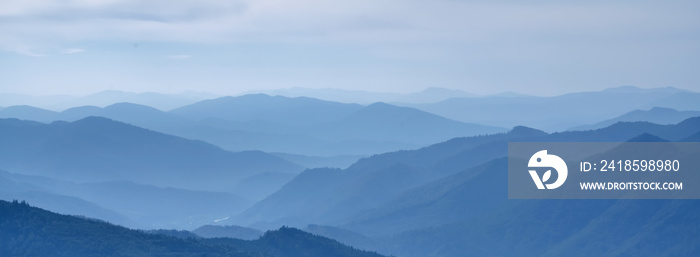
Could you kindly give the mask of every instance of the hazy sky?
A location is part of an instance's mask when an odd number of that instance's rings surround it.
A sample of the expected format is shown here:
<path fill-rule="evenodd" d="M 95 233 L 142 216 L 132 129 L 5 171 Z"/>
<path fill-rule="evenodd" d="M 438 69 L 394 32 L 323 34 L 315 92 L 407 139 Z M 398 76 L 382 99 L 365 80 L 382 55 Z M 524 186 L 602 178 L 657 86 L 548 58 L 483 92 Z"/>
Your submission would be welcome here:
<path fill-rule="evenodd" d="M 1 0 L 0 5 L 0 92 L 43 94 L 86 94 L 108 89 L 138 92 L 150 91 L 172 93 L 190 90 L 229 94 L 253 90 L 296 87 L 327 88 L 398 92 L 413 92 L 428 87 L 445 87 L 481 94 L 509 91 L 539 95 L 549 95 L 629 85 L 647 88 L 670 86 L 695 90 L 700 90 L 700 1 L 471 1 L 449 0 L 250 0 L 231 1 L 128 0 Z"/>

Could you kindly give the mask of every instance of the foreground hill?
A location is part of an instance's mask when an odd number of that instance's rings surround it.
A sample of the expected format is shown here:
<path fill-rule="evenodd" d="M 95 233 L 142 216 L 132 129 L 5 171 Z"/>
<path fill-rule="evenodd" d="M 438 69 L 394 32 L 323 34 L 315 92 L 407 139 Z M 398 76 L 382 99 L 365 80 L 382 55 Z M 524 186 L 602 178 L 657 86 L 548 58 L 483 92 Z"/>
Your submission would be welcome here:
<path fill-rule="evenodd" d="M 378 256 L 378 254 L 356 250 L 329 239 L 312 235 L 297 229 L 283 227 L 275 231 L 270 231 L 257 240 L 251 241 L 228 239 L 220 239 L 214 240 L 193 238 L 185 239 L 128 229 L 93 219 L 56 214 L 36 208 L 24 203 L 0 201 L 0 252 L 2 256 L 202 256 L 277 256 L 282 257 L 311 256 Z"/>
<path fill-rule="evenodd" d="M 125 180 L 154 185 L 192 189 L 219 190 L 229 189 L 239 179 L 263 172 L 300 172 L 301 167 L 274 156 L 259 152 L 243 152 L 233 153 L 203 142 L 185 139 L 148 130 L 100 117 L 89 117 L 75 122 L 56 122 L 49 124 L 9 119 L 0 120 L 0 128 L 3 132 L 0 136 L 0 162 L 3 168 L 13 172 L 50 177 L 79 182 L 97 182 L 115 180 Z"/>

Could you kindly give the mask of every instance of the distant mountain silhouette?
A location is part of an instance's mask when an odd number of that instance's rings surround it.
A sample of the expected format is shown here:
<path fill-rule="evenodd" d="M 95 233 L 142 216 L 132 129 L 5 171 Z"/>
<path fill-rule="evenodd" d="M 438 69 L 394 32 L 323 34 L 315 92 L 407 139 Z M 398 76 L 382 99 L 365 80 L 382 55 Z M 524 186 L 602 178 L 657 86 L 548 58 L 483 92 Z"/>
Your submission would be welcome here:
<path fill-rule="evenodd" d="M 215 220 L 240 211 L 250 205 L 248 201 L 229 193 L 186 190 L 171 188 L 164 188 L 127 182 L 108 182 L 79 184 L 43 177 L 22 175 L 5 172 L 0 178 L 0 182 L 4 181 L 13 185 L 21 185 L 19 189 L 7 186 L 0 190 L 0 199 L 23 199 L 30 200 L 40 207 L 61 213 L 75 215 L 83 215 L 103 219 L 116 224 L 137 228 L 149 229 L 166 227 L 168 228 L 191 229 L 198 226 L 211 223 Z"/>
<path fill-rule="evenodd" d="M 38 107 L 44 109 L 50 109 L 54 111 L 59 111 L 73 106 L 66 107 L 62 106 L 63 103 L 70 102 L 77 97 L 66 95 L 57 95 L 37 96 L 21 94 L 11 93 L 0 93 L 0 107 L 4 107 L 21 105 L 25 105 Z"/>
<path fill-rule="evenodd" d="M 253 201 L 258 201 L 273 193 L 296 176 L 296 173 L 270 172 L 263 172 L 241 179 L 230 187 L 229 191 L 242 196 Z"/>
<path fill-rule="evenodd" d="M 648 133 L 644 133 L 627 141 L 628 142 L 668 142 L 668 140 L 663 139 L 657 136 Z"/>
<path fill-rule="evenodd" d="M 605 128 L 591 131 L 572 131 L 556 133 L 552 133 L 549 140 L 556 141 L 584 141 L 603 142 L 607 141 L 614 142 L 626 141 L 633 137 L 646 133 L 671 141 L 679 141 L 697 132 L 700 127 L 700 117 L 692 117 L 676 124 L 668 125 L 662 125 L 645 122 L 619 122 Z"/>
<path fill-rule="evenodd" d="M 476 95 L 467 93 L 463 91 L 459 90 L 450 89 L 435 87 L 430 87 L 418 92 L 403 95 L 397 98 L 390 101 L 391 102 L 414 103 L 429 103 L 438 102 L 447 99 L 457 97 L 475 97 Z M 379 101 L 380 102 L 388 102 L 387 100 Z"/>
<path fill-rule="evenodd" d="M 290 97 L 298 97 L 303 96 L 326 100 L 346 103 L 369 104 L 377 102 L 392 102 L 415 103 L 429 103 L 443 100 L 454 97 L 471 97 L 476 95 L 467 93 L 463 91 L 436 87 L 430 87 L 418 92 L 405 94 L 395 93 L 373 92 L 366 91 L 325 88 L 321 89 L 303 88 L 296 88 L 255 91 L 250 93 L 260 93 Z"/>
<path fill-rule="evenodd" d="M 199 121 L 198 125 L 186 131 L 167 130 L 169 133 L 212 142 L 228 148 L 259 149 L 271 152 L 281 152 L 311 155 L 363 155 L 388 151 L 414 148 L 455 137 L 504 131 L 500 128 L 461 123 L 410 108 L 399 107 L 382 103 L 376 103 L 365 107 L 355 104 L 344 104 L 303 97 L 292 98 L 259 94 L 234 97 L 225 97 L 201 102 L 174 110 L 169 113 L 180 117 Z"/>
<path fill-rule="evenodd" d="M 685 138 L 682 140 L 680 141 L 689 142 L 700 142 L 700 132 L 698 132 L 690 136 Z"/>
<path fill-rule="evenodd" d="M 32 96 L 28 95 L 0 93 L 0 101 L 5 107 L 16 105 L 28 105 L 50 110 L 55 111 L 62 111 L 70 108 L 82 106 L 94 106 L 103 107 L 122 102 L 129 102 L 137 104 L 152 106 L 161 110 L 168 110 L 194 103 L 201 100 L 215 98 L 215 95 L 205 93 L 189 92 L 178 94 L 165 94 L 148 92 L 144 93 L 135 93 L 113 90 L 108 90 L 85 96 L 52 95 L 44 96 Z"/>
<path fill-rule="evenodd" d="M 87 218 L 55 214 L 29 205 L 25 203 L 0 201 L 0 241 L 0 255 L 5 256 L 242 256 L 269 256 L 292 257 L 303 256 L 312 257 L 337 256 L 380 257 L 378 254 L 354 249 L 327 238 L 313 235 L 294 228 L 284 227 L 274 231 L 268 231 L 260 239 L 253 241 L 230 239 L 221 239 L 181 238 L 157 233 L 132 230 L 117 226 L 98 220 Z"/>
<path fill-rule="evenodd" d="M 343 103 L 368 104 L 385 101 L 391 101 L 402 96 L 401 94 L 384 92 L 375 92 L 356 90 L 350 90 L 330 88 L 308 88 L 295 87 L 291 88 L 270 90 L 257 90 L 246 93 L 249 94 L 264 94 L 274 96 L 281 96 L 293 98 L 298 97 L 307 97 L 319 99 L 327 101 L 331 101 Z"/>
<path fill-rule="evenodd" d="M 407 106 L 416 108 L 459 121 L 504 127 L 512 127 L 518 125 L 523 125 L 540 129 L 550 132 L 563 130 L 582 125 L 592 124 L 617 117 L 633 110 L 657 107 L 671 108 L 679 110 L 691 110 L 700 111 L 700 93 L 672 88 L 646 89 L 631 87 L 623 87 L 594 92 L 574 93 L 550 97 L 536 97 L 532 96 L 514 97 L 489 96 L 483 97 L 460 97 L 448 99 L 437 103 L 421 104 L 404 104 Z"/>
<path fill-rule="evenodd" d="M 23 120 L 27 120 L 38 121 L 44 123 L 50 123 L 56 121 L 66 121 L 71 122 L 94 116 L 99 117 L 103 117 L 159 131 L 165 131 L 169 129 L 183 127 L 194 126 L 194 123 L 189 120 L 169 114 L 149 106 L 123 102 L 113 104 L 103 108 L 95 106 L 83 106 L 71 108 L 60 112 L 56 112 L 29 106 L 13 106 L 0 110 L 0 118 L 15 118 Z"/>
<path fill-rule="evenodd" d="M 59 120 L 72 122 L 91 116 L 100 116 L 145 128 L 185 138 L 201 140 L 232 151 L 255 150 L 321 157 L 329 157 L 355 155 L 362 156 L 404 149 L 412 149 L 457 137 L 502 132 L 503 128 L 454 121 L 415 109 L 380 103 L 363 106 L 355 104 L 344 104 L 303 97 L 293 98 L 277 96 L 273 97 L 261 94 L 219 98 L 200 102 L 167 112 L 143 105 L 127 103 L 118 103 L 103 108 L 92 106 L 75 107 L 59 113 L 31 107 L 13 107 L 0 111 L 0 117 L 5 112 L 5 117 L 33 120 L 48 123 Z M 342 161 L 335 164 L 333 157 L 321 161 L 337 167 L 347 167 Z"/>
<path fill-rule="evenodd" d="M 618 86 L 620 87 L 615 87 L 602 90 L 599 92 L 610 93 L 626 93 L 633 94 L 643 92 L 643 93 L 662 94 L 669 94 L 684 93 L 693 92 L 688 90 L 671 87 L 647 88 L 641 88 L 634 86 Z"/>
<path fill-rule="evenodd" d="M 197 103 L 172 110 L 171 113 L 192 119 L 198 120 L 209 119 L 217 119 L 243 122 L 256 121 L 267 122 L 275 124 L 293 126 L 303 126 L 336 120 L 338 118 L 349 114 L 361 108 L 361 105 L 353 104 L 346 104 L 303 97 L 290 98 L 278 96 L 270 96 L 262 94 L 255 94 L 253 95 L 245 95 L 237 97 L 225 97 L 209 100 L 202 101 Z"/>
<path fill-rule="evenodd" d="M 70 103 L 74 106 L 83 106 L 87 105 L 102 106 L 108 106 L 116 103 L 127 102 L 142 105 L 152 106 L 161 110 L 169 110 L 187 105 L 199 101 L 215 97 L 215 95 L 203 93 L 194 93 L 194 92 L 178 94 L 163 94 L 150 92 L 140 93 L 135 93 L 112 90 L 108 90 L 82 97 L 75 100 Z"/>
<path fill-rule="evenodd" d="M 99 205 L 80 198 L 61 194 L 24 181 L 19 181 L 12 178 L 9 172 L 0 170 L 0 200 L 11 201 L 15 199 L 23 199 L 31 202 L 38 206 L 57 213 L 95 217 L 99 217 L 110 222 L 127 226 L 137 226 L 135 222 L 124 215 L 112 210 L 107 209 Z"/>
<path fill-rule="evenodd" d="M 42 122 L 50 122 L 56 120 L 59 113 L 43 109 L 25 105 L 20 105 L 18 106 L 11 106 L 0 110 L 0 118 L 17 118 Z"/>
<path fill-rule="evenodd" d="M 310 168 L 334 167 L 339 168 L 347 168 L 361 158 L 366 156 L 360 155 L 344 155 L 324 157 L 322 156 L 308 156 L 295 154 L 283 153 L 271 153 L 274 155 L 294 163 L 296 163 L 305 167 Z"/>
<path fill-rule="evenodd" d="M 365 234 L 387 236 L 400 232 L 413 229 L 429 227 L 458 222 L 482 215 L 503 203 L 507 198 L 507 189 L 503 182 L 507 180 L 507 162 L 505 158 L 501 158 L 438 180 L 406 191 L 380 207 L 363 212 L 352 218 L 350 222 L 343 226 Z"/>
<path fill-rule="evenodd" d="M 3 132 L 0 137 L 4 143 L 0 145 L 0 160 L 4 168 L 13 172 L 45 176 L 80 182 L 96 182 L 114 180 L 127 180 L 148 184 L 192 189 L 217 190 L 228 188 L 239 179 L 263 172 L 298 172 L 301 167 L 276 157 L 260 152 L 244 152 L 232 153 L 203 142 L 184 139 L 97 117 L 89 117 L 75 122 L 57 122 L 46 124 L 8 119 L 0 120 L 0 126 Z"/>
<path fill-rule="evenodd" d="M 589 130 L 603 128 L 619 122 L 634 122 L 641 121 L 664 125 L 671 124 L 675 124 L 689 118 L 700 116 L 700 111 L 678 111 L 674 109 L 668 108 L 655 107 L 647 111 L 639 110 L 635 110 L 622 115 L 613 119 L 602 121 L 592 125 L 577 126 L 569 130 Z"/>
<path fill-rule="evenodd" d="M 373 103 L 337 121 L 311 128 L 312 134 L 326 140 L 343 141 L 352 139 L 405 142 L 421 145 L 444 141 L 455 137 L 471 135 L 490 134 L 506 131 L 505 129 L 458 122 L 412 108 L 400 107 L 383 103 Z"/>
<path fill-rule="evenodd" d="M 54 121 L 67 121 L 71 122 L 92 116 L 98 116 L 108 118 L 112 118 L 105 114 L 107 113 L 102 113 L 104 109 L 100 107 L 94 106 L 81 106 L 77 107 L 73 107 L 56 114 L 56 115 L 49 120 L 44 121 L 36 120 L 46 123 L 50 123 Z M 7 117 L 9 118 L 26 119 L 23 117 L 14 116 L 16 117 Z M 124 119 L 120 121 L 130 123 Z"/>

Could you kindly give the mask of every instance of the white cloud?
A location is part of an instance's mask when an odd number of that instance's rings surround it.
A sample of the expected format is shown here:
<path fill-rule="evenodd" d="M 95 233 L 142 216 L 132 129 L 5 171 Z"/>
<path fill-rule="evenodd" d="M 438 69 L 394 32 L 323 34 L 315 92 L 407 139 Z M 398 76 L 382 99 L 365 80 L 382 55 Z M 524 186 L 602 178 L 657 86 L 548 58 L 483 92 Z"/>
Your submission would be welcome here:
<path fill-rule="evenodd" d="M 188 59 L 192 57 L 191 55 L 181 54 L 177 55 L 168 55 L 167 57 L 170 59 Z"/>
<path fill-rule="evenodd" d="M 271 82 L 269 88 L 296 82 L 301 86 L 337 84 L 340 76 L 359 77 L 348 69 L 367 69 L 367 80 L 347 84 L 365 84 L 369 87 L 386 84 L 402 85 L 415 80 L 415 88 L 438 83 L 456 87 L 465 84 L 485 85 L 504 90 L 514 90 L 521 85 L 605 84 L 610 85 L 643 83 L 656 84 L 697 84 L 698 78 L 688 67 L 697 67 L 700 53 L 700 30 L 699 1 L 648 2 L 632 1 L 552 1 L 356 0 L 198 0 L 3 0 L 0 11 L 0 50 L 34 56 L 74 50 L 60 49 L 64 46 L 89 46 L 91 53 L 103 52 L 105 60 L 119 56 L 119 62 L 136 58 L 185 59 L 194 57 L 206 64 L 220 69 L 222 85 L 239 80 L 239 76 L 230 76 L 230 65 L 254 71 L 243 74 L 268 74 L 270 68 L 278 68 L 282 73 L 292 69 L 309 69 L 308 76 L 290 77 Z M 124 54 L 123 49 L 136 43 L 145 46 Z M 224 62 L 216 60 L 223 56 L 211 53 L 224 53 L 233 57 Z M 142 69 L 150 68 L 150 62 L 135 62 Z M 256 77 L 238 84 L 254 84 L 261 80 Z M 184 76 L 193 69 L 178 73 L 165 73 Z M 171 84 L 185 83 L 179 78 Z M 138 79 L 156 79 L 146 76 Z M 117 66 L 126 69 L 133 66 Z"/>
<path fill-rule="evenodd" d="M 40 51 L 35 50 L 25 46 L 17 46 L 15 47 L 5 48 L 5 50 L 11 52 L 27 56 L 34 57 L 44 57 L 49 55 L 45 53 Z"/>
<path fill-rule="evenodd" d="M 64 54 L 74 54 L 81 53 L 86 51 L 85 49 L 77 48 L 68 48 L 64 49 L 61 49 L 59 52 L 59 53 Z"/>
<path fill-rule="evenodd" d="M 377 0 L 290 0 L 188 1 L 158 0 L 147 1 L 127 0 L 98 1 L 94 0 L 48 0 L 34 1 L 10 0 L 0 13 L 6 21 L 0 27 L 3 31 L 26 41 L 70 40 L 101 40 L 105 39 L 192 42 L 290 42 L 331 43 L 335 44 L 412 42 L 417 43 L 490 41 L 509 40 L 514 37 L 529 38 L 555 35 L 621 37 L 664 32 L 670 28 L 695 27 L 699 20 L 691 8 L 662 4 L 658 6 L 631 4 L 600 3 L 596 4 L 564 3 L 530 5 L 518 2 L 504 3 L 478 3 L 461 1 Z"/>

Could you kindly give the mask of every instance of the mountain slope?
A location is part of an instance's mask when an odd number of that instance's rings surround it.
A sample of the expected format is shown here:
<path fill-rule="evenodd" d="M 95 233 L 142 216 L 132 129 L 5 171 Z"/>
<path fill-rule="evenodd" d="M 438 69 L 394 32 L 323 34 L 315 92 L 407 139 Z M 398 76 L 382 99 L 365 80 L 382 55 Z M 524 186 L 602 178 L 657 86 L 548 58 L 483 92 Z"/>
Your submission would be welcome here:
<path fill-rule="evenodd" d="M 128 102 L 136 104 L 152 106 L 161 110 L 168 110 L 194 103 L 195 102 L 214 97 L 213 95 L 200 93 L 165 94 L 149 92 L 141 93 L 135 93 L 113 90 L 107 90 L 67 101 L 59 105 L 65 109 L 78 106 L 98 106 L 102 107 L 124 102 Z"/>
<path fill-rule="evenodd" d="M 301 126 L 331 121 L 348 114 L 362 107 L 356 104 L 346 104 L 326 101 L 304 97 L 291 98 L 279 96 L 270 96 L 262 94 L 254 94 L 235 97 L 223 97 L 215 99 L 202 101 L 197 103 L 172 110 L 171 113 L 196 120 L 200 120 L 211 118 L 234 121 L 262 121 L 275 123 L 284 125 Z"/>
<path fill-rule="evenodd" d="M 0 200 L 10 201 L 14 199 L 24 199 L 53 212 L 67 214 L 94 217 L 99 217 L 104 220 L 111 222 L 128 226 L 134 226 L 136 223 L 124 215 L 112 210 L 107 209 L 96 204 L 77 197 L 68 196 L 26 182 L 13 179 L 10 173 L 0 170 Z"/>
<path fill-rule="evenodd" d="M 633 137 L 646 133 L 654 135 L 666 140 L 675 141 L 681 140 L 697 132 L 700 127 L 700 117 L 692 117 L 675 124 L 667 125 L 662 125 L 646 122 L 619 122 L 607 127 L 590 131 L 573 131 L 553 133 L 548 137 L 553 141 L 564 141 L 573 142 L 578 141 L 603 142 L 607 141 L 614 142 L 619 142 L 626 141 Z"/>
<path fill-rule="evenodd" d="M 260 238 L 264 233 L 261 231 L 255 229 L 238 226 L 226 226 L 206 225 L 193 230 L 191 232 L 201 237 L 208 238 L 220 238 L 225 237 L 230 238 L 234 238 L 246 240 L 254 240 Z"/>
<path fill-rule="evenodd" d="M 249 206 L 251 202 L 230 193 L 186 190 L 173 188 L 164 188 L 127 182 L 73 183 L 43 177 L 31 176 L 8 173 L 0 173 L 0 182 L 5 181 L 22 187 L 16 189 L 8 188 L 0 191 L 1 199 L 25 199 L 33 202 L 36 206 L 61 213 L 75 215 L 82 215 L 106 220 L 113 223 L 130 227 L 147 229 L 164 228 L 191 229 L 240 211 Z"/>
<path fill-rule="evenodd" d="M 373 103 L 337 121 L 310 128 L 312 133 L 326 140 L 339 141 L 355 139 L 379 141 L 389 141 L 404 142 L 416 144 L 428 144 L 447 140 L 455 137 L 504 132 L 505 129 L 453 121 L 439 116 L 408 107 L 400 107 L 383 103 Z"/>
<path fill-rule="evenodd" d="M 391 233 L 423 226 L 438 225 L 458 221 L 488 210 L 505 200 L 507 196 L 505 187 L 494 187 L 501 181 L 506 181 L 506 162 L 500 158 L 479 167 L 457 170 L 458 173 L 407 191 L 399 196 L 385 203 L 379 208 L 367 210 L 352 218 L 344 227 L 374 235 Z M 646 142 L 654 142 L 665 141 L 651 133 L 678 140 L 690 135 L 693 131 L 700 132 L 700 118 L 691 118 L 674 125 L 659 125 L 647 123 L 620 123 L 600 130 L 583 132 L 568 132 L 549 134 L 533 132 L 521 127 L 516 131 L 528 137 L 514 138 L 507 141 L 560 141 L 579 142 L 583 141 Z M 471 151 L 463 151 L 445 159 L 435 166 L 437 170 L 451 170 L 472 158 L 483 160 L 494 159 L 483 154 L 492 152 L 495 157 L 497 152 L 506 157 L 507 147 L 506 141 L 483 144 Z"/>
<path fill-rule="evenodd" d="M 459 122 L 411 108 L 378 103 L 367 106 L 324 101 L 305 97 L 291 98 L 262 95 L 246 95 L 237 97 L 226 97 L 203 101 L 168 112 L 164 112 L 151 107 L 129 103 L 118 103 L 102 108 L 91 106 L 76 107 L 58 113 L 31 107 L 10 107 L 6 117 L 50 122 L 60 120 L 72 122 L 91 116 L 100 116 L 160 132 L 191 139 L 202 140 L 232 151 L 255 150 L 316 156 L 366 155 L 405 149 L 413 149 L 433 143 L 447 140 L 454 137 L 503 132 L 502 128 Z M 18 108 L 31 109 L 24 111 L 11 111 Z"/>
<path fill-rule="evenodd" d="M 501 97 L 497 96 L 452 98 L 441 102 L 424 104 L 405 104 L 404 106 L 413 107 L 451 119 L 460 121 L 504 127 L 510 127 L 521 125 L 538 128 L 547 131 L 562 131 L 576 126 L 596 123 L 602 120 L 611 119 L 637 109 L 648 109 L 654 107 L 662 107 L 683 110 L 693 110 L 700 111 L 700 93 L 670 88 L 644 89 L 632 87 L 623 87 L 593 92 L 574 93 L 549 97 L 534 97 L 530 96 L 516 97 Z"/>
<path fill-rule="evenodd" d="M 81 182 L 95 182 L 113 180 L 127 180 L 161 186 L 169 186 L 192 189 L 221 190 L 231 186 L 238 179 L 262 172 L 297 172 L 300 167 L 276 157 L 260 152 L 246 152 L 232 153 L 206 143 L 176 137 L 136 127 L 104 118 L 90 117 L 72 123 L 60 122 L 45 124 L 14 120 L 0 120 L 0 127 L 4 132 L 0 136 L 4 144 L 0 145 L 0 157 L 3 167 L 14 172 L 52 177 Z"/>
<path fill-rule="evenodd" d="M 465 138 L 458 138 L 416 150 L 395 152 L 377 155 L 362 159 L 345 170 L 331 169 L 318 169 L 306 170 L 276 192 L 236 217 L 232 222 L 266 228 L 287 224 L 298 226 L 305 226 L 309 223 L 339 225 L 360 211 L 375 207 L 413 187 L 429 182 L 484 163 L 492 159 L 505 156 L 506 152 L 505 144 L 507 140 L 523 139 L 533 135 L 541 135 L 527 129 L 517 128 L 509 133 Z M 487 148 L 481 147 L 488 144 Z"/>
<path fill-rule="evenodd" d="M 0 118 L 17 118 L 26 120 L 30 120 L 42 122 L 50 122 L 55 120 L 59 113 L 43 109 L 25 105 L 19 105 L 17 106 L 10 106 L 6 108 L 0 110 Z"/>
<path fill-rule="evenodd" d="M 293 88 L 255 91 L 250 93 L 263 93 L 271 95 L 277 95 L 289 97 L 298 97 L 302 96 L 344 103 L 371 104 L 377 102 L 391 102 L 414 103 L 427 103 L 441 101 L 453 97 L 466 97 L 475 95 L 458 90 L 435 87 L 427 88 L 421 91 L 407 94 L 374 92 L 354 90 L 350 90 L 327 88 L 315 89 L 317 88 L 301 88 L 297 87 Z"/>
<path fill-rule="evenodd" d="M 229 239 L 181 239 L 169 236 L 128 229 L 97 220 L 56 214 L 36 208 L 24 203 L 0 201 L 0 242 L 0 253 L 4 256 L 272 256 L 289 257 L 304 256 L 308 257 L 323 256 L 363 256 L 380 257 L 380 255 L 351 248 L 329 239 L 317 236 L 292 228 L 282 228 L 276 231 L 269 231 L 260 239 L 252 241 Z"/>
<path fill-rule="evenodd" d="M 273 227 L 279 224 L 292 224 L 296 226 L 315 224 L 328 225 L 363 233 L 369 236 L 385 236 L 410 230 L 461 222 L 470 217 L 477 217 L 498 208 L 507 199 L 505 187 L 488 187 L 489 183 L 503 185 L 506 180 L 505 162 L 497 159 L 507 155 L 507 142 L 562 142 L 605 141 L 624 142 L 629 140 L 660 139 L 679 140 L 700 132 L 700 118 L 691 118 L 674 125 L 660 125 L 648 123 L 621 123 L 599 130 L 555 133 L 551 134 L 524 127 L 517 127 L 508 133 L 455 139 L 416 150 L 387 153 L 362 159 L 345 170 L 318 169 L 305 171 L 269 197 L 239 215 L 235 221 L 258 227 Z"/>
<path fill-rule="evenodd" d="M 380 251 L 401 256 L 463 256 L 467 255 L 484 256 L 672 256 L 695 256 L 700 253 L 696 245 L 699 241 L 698 232 L 695 228 L 700 224 L 696 216 L 700 207 L 695 200 L 508 200 L 503 206 L 479 217 L 441 226 L 408 231 L 397 235 L 386 241 L 388 247 Z"/>
<path fill-rule="evenodd" d="M 246 254 L 238 254 L 234 248 L 222 248 L 195 242 L 182 240 L 160 235 L 151 235 L 117 226 L 101 221 L 56 214 L 21 203 L 0 201 L 0 238 L 3 242 L 0 246 L 0 252 L 5 256 L 151 256 L 196 256 L 196 253 L 209 253 L 215 256 L 251 256 Z"/>
<path fill-rule="evenodd" d="M 507 162 L 505 158 L 500 158 L 430 183 L 406 191 L 377 208 L 361 212 L 350 220 L 344 227 L 364 234 L 385 236 L 408 230 L 452 223 L 479 216 L 501 204 L 507 199 L 507 189 L 502 185 L 501 181 L 507 181 L 506 173 L 501 171 L 507 170 Z"/>
<path fill-rule="evenodd" d="M 664 125 L 669 124 L 675 124 L 692 117 L 696 117 L 700 116 L 700 111 L 678 111 L 674 109 L 668 108 L 655 107 L 648 110 L 635 110 L 627 113 L 615 118 L 599 122 L 592 125 L 579 126 L 569 129 L 572 130 L 587 130 L 603 128 L 614 124 L 618 122 L 636 122 L 641 121 Z"/>

